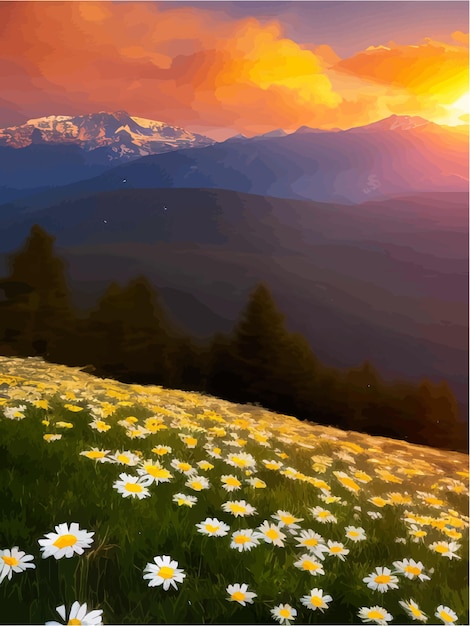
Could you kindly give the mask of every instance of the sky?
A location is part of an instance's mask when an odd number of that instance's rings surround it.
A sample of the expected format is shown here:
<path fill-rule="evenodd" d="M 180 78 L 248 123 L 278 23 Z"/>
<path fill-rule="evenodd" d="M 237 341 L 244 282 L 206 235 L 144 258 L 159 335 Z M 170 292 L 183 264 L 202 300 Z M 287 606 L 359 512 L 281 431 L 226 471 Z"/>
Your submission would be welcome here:
<path fill-rule="evenodd" d="M 0 2 L 0 127 L 13 126 L 37 117 L 124 110 L 132 115 L 161 121 L 222 140 L 239 132 L 249 136 L 281 128 L 290 132 L 303 125 L 319 128 L 348 128 L 373 122 L 393 114 L 421 116 L 441 124 L 456 125 L 468 121 L 469 97 L 468 70 L 468 3 L 448 1 L 286 2 L 147 2 L 108 1 L 102 2 Z"/>

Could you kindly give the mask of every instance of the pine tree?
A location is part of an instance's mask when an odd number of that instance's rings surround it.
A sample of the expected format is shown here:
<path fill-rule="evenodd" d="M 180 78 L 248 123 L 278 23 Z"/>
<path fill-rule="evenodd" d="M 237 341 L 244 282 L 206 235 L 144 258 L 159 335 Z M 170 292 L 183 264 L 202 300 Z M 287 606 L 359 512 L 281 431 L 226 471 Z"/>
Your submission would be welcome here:
<path fill-rule="evenodd" d="M 48 234 L 39 225 L 34 225 L 23 247 L 8 258 L 10 275 L 0 283 L 5 295 L 0 307 L 0 342 L 3 351 L 21 356 L 36 355 L 44 356 L 54 360 L 60 360 L 66 357 L 75 329 L 75 317 L 66 282 L 64 262 L 56 256 L 54 249 L 54 238 Z"/>

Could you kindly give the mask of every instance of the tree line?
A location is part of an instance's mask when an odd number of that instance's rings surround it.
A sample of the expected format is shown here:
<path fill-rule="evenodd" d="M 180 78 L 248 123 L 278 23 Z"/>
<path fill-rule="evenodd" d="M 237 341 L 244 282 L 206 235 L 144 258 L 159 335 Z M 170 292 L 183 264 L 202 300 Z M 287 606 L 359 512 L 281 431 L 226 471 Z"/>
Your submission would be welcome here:
<path fill-rule="evenodd" d="M 40 356 L 51 362 L 84 367 L 96 375 L 130 383 L 150 384 L 203 392 L 237 403 L 257 403 L 268 409 L 318 423 L 447 449 L 468 452 L 468 433 L 465 423 L 459 420 L 459 406 L 449 386 L 444 380 L 439 385 L 424 378 L 419 384 L 404 381 L 384 382 L 370 361 L 346 371 L 328 367 L 319 362 L 306 339 L 301 334 L 288 332 L 283 314 L 279 311 L 267 285 L 260 283 L 255 287 L 231 332 L 227 334 L 215 334 L 210 341 L 202 342 L 178 329 L 165 312 L 157 291 L 144 276 L 137 277 L 124 286 L 110 284 L 93 309 L 85 314 L 75 310 L 66 280 L 65 265 L 54 251 L 54 238 L 35 224 L 22 248 L 8 257 L 9 274 L 0 283 L 0 354 L 8 356 Z"/>

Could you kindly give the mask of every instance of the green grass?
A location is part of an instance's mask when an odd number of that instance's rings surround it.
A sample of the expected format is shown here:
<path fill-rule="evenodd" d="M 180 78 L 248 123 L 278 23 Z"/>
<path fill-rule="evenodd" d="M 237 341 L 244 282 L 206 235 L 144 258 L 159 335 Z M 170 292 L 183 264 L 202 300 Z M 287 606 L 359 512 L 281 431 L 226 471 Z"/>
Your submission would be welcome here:
<path fill-rule="evenodd" d="M 306 423 L 252 406 L 236 405 L 198 394 L 104 381 L 70 368 L 48 364 L 36 359 L 0 359 L 0 551 L 15 546 L 33 556 L 35 566 L 0 582 L 1 624 L 39 624 L 59 618 L 55 608 L 64 603 L 68 609 L 75 599 L 93 609 L 102 609 L 104 624 L 276 624 L 270 610 L 284 602 L 297 609 L 296 624 L 362 624 L 358 609 L 378 605 L 394 616 L 391 624 L 416 624 L 398 602 L 413 599 L 428 618 L 427 624 L 441 624 L 434 614 L 440 604 L 456 612 L 460 624 L 468 623 L 468 456 Z M 328 553 L 321 562 L 325 573 L 315 576 L 293 565 L 308 550 L 298 547 L 295 535 L 283 529 L 286 539 L 282 548 L 262 541 L 250 551 L 239 552 L 230 547 L 232 532 L 245 528 L 256 529 L 280 509 L 300 518 L 299 529 L 311 529 L 327 540 L 341 542 L 349 552 L 343 561 Z M 111 451 L 135 451 L 144 459 L 158 460 L 172 475 L 170 482 L 149 485 L 150 498 L 123 498 L 113 486 L 122 472 L 136 476 L 139 465 L 129 467 L 118 463 L 98 462 L 79 454 L 94 447 Z M 61 559 L 43 558 L 38 541 L 64 522 L 94 533 L 92 545 L 81 555 Z M 409 579 L 396 572 L 398 588 L 383 592 L 369 589 L 362 579 L 383 566 L 395 572 L 394 562 L 406 558 L 421 562 L 430 580 Z M 149 586 L 142 573 L 146 565 L 162 554 L 170 556 L 186 574 L 176 590 Z M 207 460 L 215 467 L 197 472 L 208 479 L 211 488 L 196 492 L 184 485 L 188 478 L 171 467 L 174 458 L 193 464 Z M 146 419 L 155 415 L 163 428 L 134 439 L 119 422 L 132 415 L 137 419 L 133 426 L 144 426 Z M 227 585 L 244 582 L 258 597 L 245 606 L 227 600 Z M 199 533 L 195 526 L 210 516 L 231 526 L 226 537 L 208 537 Z M 317 587 L 333 598 L 325 612 L 304 607 L 299 599 Z M 251 475 L 225 462 L 228 455 L 239 450 L 252 455 L 257 463 Z M 220 508 L 228 500 L 244 500 L 256 508 L 256 515 L 238 518 Z M 429 548 L 437 541 L 458 542 L 457 558 L 448 559 Z M 96 408 L 107 406 L 110 414 L 102 420 L 112 427 L 104 433 L 90 427 Z M 221 486 L 221 475 L 236 475 L 243 487 L 228 494 Z M 337 522 L 320 523 L 309 509 L 319 506 L 331 512 Z M 366 539 L 358 543 L 346 538 L 345 526 L 363 527 Z M 179 506 L 172 499 L 177 492 L 198 497 L 194 507 Z M 23 419 L 7 418 L 9 408 L 24 405 Z M 335 472 L 344 472 L 358 487 L 344 487 Z M 410 533 L 413 523 L 428 534 L 416 541 Z M 161 445 L 170 446 L 173 452 L 160 457 L 151 449 Z M 246 480 L 257 476 L 267 487 L 254 489 Z M 195 436 L 197 446 L 188 448 L 180 434 Z M 280 470 L 267 469 L 262 460 L 282 462 Z M 45 442 L 44 434 L 62 434 L 60 440 Z M 210 448 L 220 448 L 220 459 L 209 455 Z M 369 500 L 379 496 L 387 502 L 383 507 Z M 47 409 L 34 404 L 37 400 L 48 400 Z M 74 425 L 71 429 L 57 425 L 60 420 Z M 241 449 L 229 444 L 237 438 Z M 329 494 L 340 501 L 324 501 Z M 78 412 L 64 405 L 80 407 Z"/>

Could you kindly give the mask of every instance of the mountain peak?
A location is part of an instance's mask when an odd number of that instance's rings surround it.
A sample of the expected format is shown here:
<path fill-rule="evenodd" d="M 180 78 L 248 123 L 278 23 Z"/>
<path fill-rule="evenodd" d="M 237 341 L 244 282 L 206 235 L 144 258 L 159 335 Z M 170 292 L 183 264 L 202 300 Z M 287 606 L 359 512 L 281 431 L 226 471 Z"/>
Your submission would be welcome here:
<path fill-rule="evenodd" d="M 371 130 L 371 131 L 380 130 L 409 130 L 423 126 L 428 125 L 433 123 L 428 120 L 419 116 L 401 115 L 392 114 L 393 115 L 378 121 L 362 126 L 351 128 L 350 131 L 362 131 L 360 132 Z"/>

